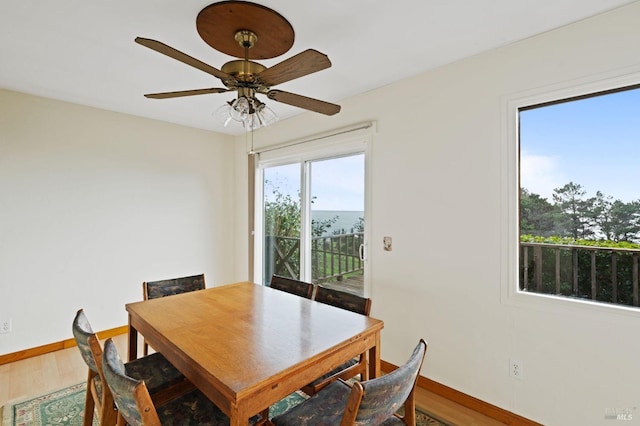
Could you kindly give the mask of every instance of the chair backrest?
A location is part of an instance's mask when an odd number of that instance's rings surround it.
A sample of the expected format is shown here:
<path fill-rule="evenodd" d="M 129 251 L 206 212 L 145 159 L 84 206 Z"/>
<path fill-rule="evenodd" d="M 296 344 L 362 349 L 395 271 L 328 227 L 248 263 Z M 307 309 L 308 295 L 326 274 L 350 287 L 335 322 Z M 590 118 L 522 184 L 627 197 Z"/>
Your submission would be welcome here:
<path fill-rule="evenodd" d="M 355 425 L 381 424 L 386 420 L 393 416 L 409 397 L 413 398 L 413 393 L 427 348 L 427 344 L 422 338 L 407 362 L 397 369 L 383 376 L 360 383 L 363 393 L 355 419 Z M 415 410 L 414 399 L 405 409 Z M 357 389 L 351 391 L 358 393 Z"/>
<path fill-rule="evenodd" d="M 90 370 L 97 374 L 101 373 L 99 364 L 102 356 L 102 349 L 100 346 L 98 339 L 91 326 L 82 308 L 77 312 L 72 325 L 72 329 L 75 340 L 83 359 Z"/>
<path fill-rule="evenodd" d="M 311 299 L 313 293 L 314 285 L 310 283 L 298 280 L 277 275 L 273 275 L 270 283 L 270 287 L 306 298 Z"/>
<path fill-rule="evenodd" d="M 371 307 L 371 299 L 362 297 L 354 294 L 325 287 L 318 285 L 316 291 L 315 299 L 316 301 L 334 306 L 364 315 L 369 316 Z"/>
<path fill-rule="evenodd" d="M 94 417 L 96 410 L 99 424 L 112 424 L 116 422 L 116 415 L 113 409 L 113 400 L 108 388 L 104 385 L 105 381 L 102 369 L 102 365 L 103 351 L 97 336 L 93 331 L 83 309 L 77 311 L 72 325 L 72 329 L 75 340 L 83 359 L 88 367 L 88 371 L 85 404 L 85 415 L 84 424 L 91 424 L 96 418 Z"/>
<path fill-rule="evenodd" d="M 144 425 L 160 425 L 160 421 L 156 410 L 148 391 L 144 381 L 135 379 L 125 374 L 125 367 L 119 355 L 113 340 L 110 338 L 105 342 L 104 353 L 102 360 L 102 367 L 104 374 L 105 380 L 111 392 L 119 414 L 128 424 L 133 426 Z"/>
<path fill-rule="evenodd" d="M 197 275 L 149 282 L 143 282 L 143 296 L 144 300 L 158 298 L 193 291 L 205 289 L 205 281 L 204 274 Z"/>

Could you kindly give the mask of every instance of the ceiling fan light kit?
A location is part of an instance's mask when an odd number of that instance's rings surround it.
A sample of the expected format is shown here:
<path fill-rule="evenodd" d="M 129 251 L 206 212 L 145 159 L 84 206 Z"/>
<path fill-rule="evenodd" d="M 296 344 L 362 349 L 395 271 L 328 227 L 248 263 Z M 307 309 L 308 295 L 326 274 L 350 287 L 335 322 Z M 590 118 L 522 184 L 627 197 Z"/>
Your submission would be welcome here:
<path fill-rule="evenodd" d="M 334 115 L 340 111 L 339 105 L 280 90 L 272 90 L 271 87 L 331 67 L 331 62 L 327 56 L 313 49 L 308 49 L 269 68 L 251 59 L 272 59 L 289 51 L 294 41 L 294 30 L 290 23 L 278 13 L 264 6 L 244 1 L 222 1 L 208 6 L 201 10 L 196 19 L 196 25 L 199 35 L 208 45 L 225 54 L 239 58 L 228 62 L 218 69 L 158 41 L 139 37 L 135 39 L 137 43 L 212 75 L 220 80 L 226 88 L 213 88 L 146 94 L 145 98 L 164 99 L 214 93 L 237 92 L 237 98 L 224 104 L 227 116 L 225 126 L 232 120 L 240 122 L 248 131 L 269 125 L 277 120 L 275 112 L 255 96 L 264 95 L 271 100 L 327 115 Z"/>

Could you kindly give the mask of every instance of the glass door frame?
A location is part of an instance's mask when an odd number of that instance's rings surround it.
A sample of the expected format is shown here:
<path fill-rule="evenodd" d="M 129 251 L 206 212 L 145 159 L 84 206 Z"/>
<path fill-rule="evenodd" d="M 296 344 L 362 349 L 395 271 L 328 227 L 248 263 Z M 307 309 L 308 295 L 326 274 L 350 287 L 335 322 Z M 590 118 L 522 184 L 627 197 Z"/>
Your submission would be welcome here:
<path fill-rule="evenodd" d="M 263 273 L 263 259 L 264 229 L 263 222 L 264 202 L 263 185 L 265 168 L 295 163 L 301 164 L 301 210 L 301 236 L 300 249 L 301 253 L 310 253 L 311 247 L 311 235 L 310 204 L 307 198 L 310 192 L 310 181 L 304 177 L 309 175 L 309 161 L 320 160 L 343 157 L 351 155 L 364 154 L 364 245 L 363 253 L 364 269 L 364 293 L 368 298 L 370 294 L 370 264 L 368 254 L 368 243 L 370 239 L 371 184 L 370 173 L 372 134 L 372 129 L 365 129 L 312 141 L 264 151 L 260 153 L 255 163 L 254 234 L 253 276 L 255 282 L 262 284 L 264 280 Z M 311 281 L 311 264 L 309 256 L 300 256 L 305 259 L 300 268 L 303 280 Z"/>

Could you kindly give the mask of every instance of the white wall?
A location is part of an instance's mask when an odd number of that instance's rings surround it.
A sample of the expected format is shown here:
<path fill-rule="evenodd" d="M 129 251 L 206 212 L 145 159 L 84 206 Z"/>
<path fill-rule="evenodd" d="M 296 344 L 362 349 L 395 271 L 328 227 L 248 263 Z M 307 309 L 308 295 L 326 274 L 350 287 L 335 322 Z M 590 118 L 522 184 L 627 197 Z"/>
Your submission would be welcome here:
<path fill-rule="evenodd" d="M 502 158 L 502 135 L 505 128 L 503 100 L 516 94 L 555 85 L 569 85 L 578 80 L 629 67 L 640 67 L 640 2 L 624 8 L 553 31 L 341 102 L 343 112 L 331 118 L 307 113 L 255 133 L 255 145 L 260 148 L 370 119 L 377 121 L 378 132 L 374 136 L 372 159 L 373 187 L 371 221 L 372 315 L 384 320 L 382 358 L 400 365 L 421 336 L 430 344 L 422 374 L 441 383 L 528 418 L 549 425 L 588 425 L 611 424 L 603 418 L 607 409 L 640 407 L 640 361 L 639 316 L 558 304 L 517 304 L 503 297 L 502 281 L 515 286 L 505 267 L 506 215 L 504 176 L 511 165 Z M 508 376 L 508 358 L 522 359 L 525 377 L 521 381 Z M 382 248 L 382 236 L 393 236 L 394 250 L 386 253 Z M 247 260 L 242 246 L 237 259 L 239 266 Z M 238 168 L 246 167 L 246 160 L 239 155 Z M 237 201 L 239 212 L 246 208 L 241 199 Z M 640 422 L 640 411 L 634 412 L 634 422 Z"/>
<path fill-rule="evenodd" d="M 235 179 L 233 138 L 213 133 L 8 91 L 0 90 L 0 318 L 13 318 L 13 333 L 0 335 L 0 355 L 71 338 L 71 323 L 77 309 L 84 308 L 96 331 L 126 325 L 125 303 L 142 299 L 141 281 L 204 273 L 208 287 L 234 280 L 234 199 Z"/>

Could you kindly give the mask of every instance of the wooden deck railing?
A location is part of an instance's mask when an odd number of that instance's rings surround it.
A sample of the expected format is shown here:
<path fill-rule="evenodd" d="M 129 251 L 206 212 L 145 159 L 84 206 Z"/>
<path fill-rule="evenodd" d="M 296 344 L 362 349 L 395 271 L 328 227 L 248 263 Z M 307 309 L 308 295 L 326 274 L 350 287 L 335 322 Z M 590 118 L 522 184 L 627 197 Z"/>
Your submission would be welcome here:
<path fill-rule="evenodd" d="M 639 306 L 639 286 L 638 261 L 640 250 L 616 248 L 520 242 L 520 290 L 567 296 L 630 306 Z"/>
<path fill-rule="evenodd" d="M 363 233 L 352 233 L 348 234 L 340 234 L 322 237 L 313 237 L 311 241 L 311 256 L 312 278 L 315 283 L 335 279 L 341 280 L 344 275 L 358 272 L 363 270 L 363 262 L 360 258 L 359 251 L 360 246 L 363 242 Z M 299 238 L 273 236 L 265 236 L 265 277 L 269 277 L 273 274 L 277 274 L 296 278 L 300 276 L 300 242 Z"/>
<path fill-rule="evenodd" d="M 363 233 L 351 233 L 349 234 L 341 234 L 324 237 L 313 237 L 311 243 L 312 269 L 312 275 L 315 282 L 321 282 L 329 279 L 336 278 L 340 280 L 344 275 L 363 270 L 363 262 L 360 257 L 360 246 L 363 242 Z"/>

